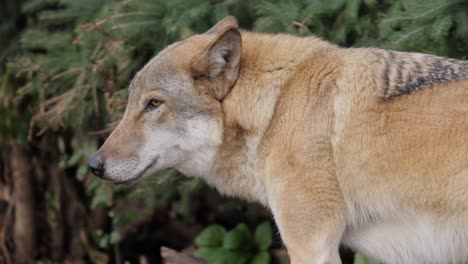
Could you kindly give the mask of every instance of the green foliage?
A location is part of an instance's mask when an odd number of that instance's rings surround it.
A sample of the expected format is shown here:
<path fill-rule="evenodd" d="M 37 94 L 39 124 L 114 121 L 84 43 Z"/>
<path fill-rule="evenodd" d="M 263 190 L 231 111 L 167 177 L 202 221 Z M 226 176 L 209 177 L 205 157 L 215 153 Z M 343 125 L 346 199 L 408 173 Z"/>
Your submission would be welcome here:
<path fill-rule="evenodd" d="M 324 38 L 338 44 L 349 45 L 362 45 L 370 42 L 370 39 L 375 38 L 377 34 L 376 30 L 375 21 L 377 18 L 379 8 L 383 7 L 372 0 L 363 1 L 359 0 L 353 0 L 309 1 L 305 0 L 299 1 L 288 1 L 286 0 L 275 3 L 268 1 L 262 1 L 258 8 L 259 17 L 255 23 L 254 29 L 258 31 L 281 32 L 286 32 L 303 35 L 308 35 L 313 34 Z"/>
<path fill-rule="evenodd" d="M 98 229 L 95 234 L 95 238 L 97 241 L 98 246 L 101 248 L 107 248 L 112 245 L 117 244 L 120 240 L 120 234 L 116 231 L 115 230 L 109 233 L 104 233 L 102 230 Z"/>
<path fill-rule="evenodd" d="M 232 230 L 228 232 L 224 238 L 223 243 L 223 248 L 230 250 L 235 250 L 237 249 L 244 250 L 248 251 L 251 247 L 252 235 L 250 231 L 246 225 L 244 224 L 239 224 Z"/>
<path fill-rule="evenodd" d="M 221 247 L 223 244 L 224 238 L 226 234 L 226 232 L 225 228 L 219 225 L 212 225 L 208 227 L 200 234 L 200 235 L 196 237 L 195 242 L 199 247 Z"/>
<path fill-rule="evenodd" d="M 354 259 L 354 264 L 377 264 L 377 262 L 373 261 L 366 257 L 359 254 L 355 254 Z"/>
<path fill-rule="evenodd" d="M 271 225 L 267 222 L 263 222 L 265 223 L 262 223 L 256 228 L 255 233 L 255 239 L 256 243 L 261 250 L 267 250 L 270 245 L 271 246 L 273 233 Z"/>
<path fill-rule="evenodd" d="M 379 31 L 382 39 L 385 43 L 384 46 L 393 49 L 417 51 L 445 56 L 458 57 L 465 57 L 468 52 L 468 46 L 465 44 L 468 36 L 468 1 L 464 0 L 436 0 L 432 1 L 416 0 L 401 0 L 399 1 L 392 1 L 388 13 L 384 14 L 379 26 Z"/>
<path fill-rule="evenodd" d="M 196 237 L 195 242 L 198 248 L 194 255 L 199 257 L 210 263 L 248 263 L 263 264 L 270 263 L 270 256 L 268 252 L 272 242 L 272 228 L 269 222 L 264 222 L 257 226 L 254 235 L 244 223 L 239 224 L 233 229 L 227 232 L 222 226 L 216 225 L 209 226 Z"/>

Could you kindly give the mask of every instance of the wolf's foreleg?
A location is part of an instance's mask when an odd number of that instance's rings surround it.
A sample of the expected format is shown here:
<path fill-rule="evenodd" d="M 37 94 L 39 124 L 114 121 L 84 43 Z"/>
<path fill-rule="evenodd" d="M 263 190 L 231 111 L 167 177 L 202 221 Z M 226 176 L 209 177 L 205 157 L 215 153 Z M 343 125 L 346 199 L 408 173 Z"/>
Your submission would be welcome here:
<path fill-rule="evenodd" d="M 293 264 L 322 264 L 326 263 L 335 264 L 341 263 L 339 255 L 339 246 L 345 227 L 343 198 L 337 182 L 329 170 L 314 169 L 305 171 L 292 168 L 288 168 L 287 172 L 279 177 L 269 177 L 267 189 L 268 197 L 268 202 L 272 210 L 283 240 L 287 248 Z"/>

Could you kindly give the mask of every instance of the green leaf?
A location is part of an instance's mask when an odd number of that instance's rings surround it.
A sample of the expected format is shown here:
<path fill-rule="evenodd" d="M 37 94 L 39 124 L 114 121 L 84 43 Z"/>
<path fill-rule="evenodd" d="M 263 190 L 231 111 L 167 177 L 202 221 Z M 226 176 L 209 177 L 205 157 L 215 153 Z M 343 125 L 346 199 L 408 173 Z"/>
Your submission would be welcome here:
<path fill-rule="evenodd" d="M 368 258 L 357 253 L 356 253 L 354 257 L 354 264 L 377 264 L 377 262 L 375 262 L 369 259 Z"/>
<path fill-rule="evenodd" d="M 70 167 L 74 166 L 80 161 L 81 157 L 81 153 L 74 153 L 69 159 L 67 162 L 67 167 Z"/>
<path fill-rule="evenodd" d="M 246 225 L 242 223 L 238 225 L 237 225 L 234 229 L 228 232 L 225 237 L 223 243 L 223 248 L 228 249 L 234 250 L 237 249 L 245 249 L 243 250 L 250 249 L 252 246 L 252 235 L 250 231 Z"/>
<path fill-rule="evenodd" d="M 111 244 L 115 244 L 119 242 L 121 238 L 119 233 L 115 230 L 113 231 L 112 231 L 109 237 L 109 243 Z"/>
<path fill-rule="evenodd" d="M 236 250 L 220 249 L 215 253 L 214 260 L 213 264 L 242 264 L 247 263 L 247 262 L 251 256 L 251 252 L 242 250 Z"/>
<path fill-rule="evenodd" d="M 195 242 L 199 247 L 220 247 L 223 245 L 223 241 L 226 233 L 226 231 L 223 226 L 217 225 L 211 225 L 205 229 L 196 237 Z"/>
<path fill-rule="evenodd" d="M 106 233 L 106 235 L 103 235 L 100 239 L 99 237 L 99 241 L 98 243 L 99 247 L 103 248 L 107 248 L 109 244 L 109 237 Z"/>
<path fill-rule="evenodd" d="M 194 252 L 194 256 L 195 256 L 204 260 L 208 262 L 209 263 L 214 263 L 216 260 L 217 252 L 222 249 L 218 248 L 214 248 L 204 247 L 198 249 Z"/>
<path fill-rule="evenodd" d="M 257 227 L 255 231 L 255 241 L 259 249 L 264 250 L 268 249 L 272 243 L 272 239 L 273 233 L 271 225 L 269 222 L 264 222 L 257 226 Z"/>
<path fill-rule="evenodd" d="M 250 262 L 250 264 L 269 264 L 271 260 L 270 261 L 270 256 L 268 252 L 266 251 L 262 251 L 258 253 L 257 253 Z"/>
<path fill-rule="evenodd" d="M 66 161 L 62 159 L 61 161 L 60 159 L 58 166 L 60 167 L 58 168 L 65 169 L 66 167 Z"/>
<path fill-rule="evenodd" d="M 84 177 L 88 171 L 88 170 L 87 166 L 83 165 L 79 166 L 76 173 L 76 177 L 79 181 L 83 181 L 84 179 Z"/>
<path fill-rule="evenodd" d="M 104 182 L 96 177 L 98 183 L 96 184 L 96 188 L 94 193 L 93 194 L 93 198 L 91 202 L 91 208 L 94 208 L 98 205 L 103 204 L 109 206 L 112 204 L 113 200 L 113 188 L 111 184 L 112 183 Z"/>

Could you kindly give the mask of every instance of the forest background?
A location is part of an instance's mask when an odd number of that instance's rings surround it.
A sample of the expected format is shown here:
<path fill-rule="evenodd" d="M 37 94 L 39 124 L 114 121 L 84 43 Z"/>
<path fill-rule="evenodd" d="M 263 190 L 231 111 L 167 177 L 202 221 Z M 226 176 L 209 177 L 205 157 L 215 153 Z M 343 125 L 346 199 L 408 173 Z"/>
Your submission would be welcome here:
<path fill-rule="evenodd" d="M 159 248 L 165 246 L 188 252 L 182 258 L 193 254 L 212 263 L 259 263 L 280 262 L 285 253 L 269 212 L 260 206 L 221 196 L 199 180 L 185 177 L 174 171 L 164 171 L 131 188 L 117 188 L 92 176 L 87 170 L 86 163 L 119 120 L 126 103 L 127 87 L 132 77 L 150 58 L 167 45 L 184 37 L 205 31 L 223 17 L 230 15 L 237 17 L 242 28 L 255 31 L 292 34 L 304 36 L 313 34 L 345 47 L 373 46 L 405 51 L 413 51 L 466 59 L 468 54 L 468 0 L 281 0 L 275 1 L 205 0 L 0 0 L 0 263 L 159 263 L 161 259 Z M 369 263 L 365 258 L 343 249 L 344 263 Z"/>

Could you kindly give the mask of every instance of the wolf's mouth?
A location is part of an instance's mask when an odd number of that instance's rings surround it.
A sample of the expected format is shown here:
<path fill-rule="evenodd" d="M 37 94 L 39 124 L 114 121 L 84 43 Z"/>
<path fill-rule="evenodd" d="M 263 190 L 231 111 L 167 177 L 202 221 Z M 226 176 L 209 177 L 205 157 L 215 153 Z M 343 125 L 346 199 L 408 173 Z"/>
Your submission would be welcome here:
<path fill-rule="evenodd" d="M 127 185 L 131 185 L 136 182 L 148 175 L 145 174 L 150 170 L 150 169 L 154 167 L 159 158 L 159 154 L 144 170 L 135 177 L 131 179 L 122 181 L 113 181 L 113 184 L 116 185 L 120 186 Z"/>

